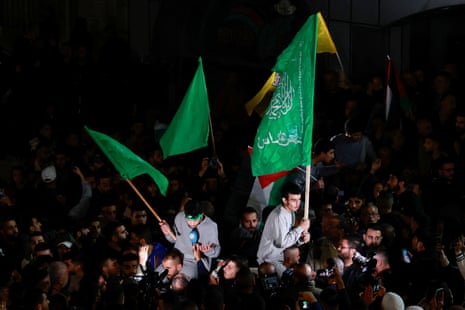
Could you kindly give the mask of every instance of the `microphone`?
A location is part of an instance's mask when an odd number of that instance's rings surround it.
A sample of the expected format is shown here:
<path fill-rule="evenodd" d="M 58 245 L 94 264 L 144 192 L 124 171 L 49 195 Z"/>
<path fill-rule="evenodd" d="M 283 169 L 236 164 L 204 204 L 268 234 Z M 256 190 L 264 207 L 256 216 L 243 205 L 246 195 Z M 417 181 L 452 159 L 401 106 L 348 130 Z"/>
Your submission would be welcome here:
<path fill-rule="evenodd" d="M 168 269 L 164 269 L 163 272 L 160 273 L 158 277 L 158 282 L 157 280 L 156 286 L 157 286 L 162 283 L 164 279 L 167 275 L 169 271 Z"/>
<path fill-rule="evenodd" d="M 189 236 L 188 236 L 192 244 L 193 245 L 197 243 L 199 238 L 199 234 L 197 229 L 196 228 L 190 231 Z"/>

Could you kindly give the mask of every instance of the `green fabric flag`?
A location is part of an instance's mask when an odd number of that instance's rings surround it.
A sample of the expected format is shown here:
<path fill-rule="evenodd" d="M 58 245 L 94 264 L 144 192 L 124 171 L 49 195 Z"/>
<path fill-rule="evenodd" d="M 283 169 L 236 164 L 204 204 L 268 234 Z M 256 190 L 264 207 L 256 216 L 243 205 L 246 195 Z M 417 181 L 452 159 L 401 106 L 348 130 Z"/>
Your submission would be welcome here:
<path fill-rule="evenodd" d="M 151 176 L 159 188 L 161 192 L 165 197 L 168 185 L 168 179 L 159 171 L 150 164 L 135 154 L 128 148 L 114 139 L 104 134 L 88 129 L 90 128 L 85 127 L 87 132 L 108 158 L 113 164 L 123 179 L 132 179 L 135 177 L 146 173 Z"/>
<path fill-rule="evenodd" d="M 210 111 L 207 91 L 204 73 L 201 59 L 199 56 L 199 64 L 197 70 L 181 104 L 168 127 L 160 139 L 160 143 L 165 159 L 169 156 L 186 153 L 204 147 L 208 145 L 209 125 L 209 117 Z"/>
<path fill-rule="evenodd" d="M 299 165 L 310 165 L 312 143 L 313 121 L 314 86 L 317 39 L 318 35 L 318 14 L 313 14 L 308 19 L 285 50 L 280 54 L 275 65 L 272 70 L 280 75 L 281 79 L 273 95 L 270 103 L 257 130 L 251 157 L 252 175 L 257 176 L 293 169 Z"/>

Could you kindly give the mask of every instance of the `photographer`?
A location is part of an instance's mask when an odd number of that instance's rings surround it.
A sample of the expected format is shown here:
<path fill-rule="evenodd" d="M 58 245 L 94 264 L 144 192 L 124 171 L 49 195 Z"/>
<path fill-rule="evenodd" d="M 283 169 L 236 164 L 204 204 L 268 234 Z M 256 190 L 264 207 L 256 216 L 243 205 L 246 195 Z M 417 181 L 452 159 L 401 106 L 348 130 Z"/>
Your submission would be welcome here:
<path fill-rule="evenodd" d="M 262 296 L 264 296 L 266 304 L 270 307 L 275 303 L 274 298 L 281 293 L 282 289 L 282 284 L 277 274 L 275 265 L 271 263 L 267 262 L 263 262 L 263 263 L 259 265 L 258 272 L 258 283 L 257 288 Z"/>
<path fill-rule="evenodd" d="M 344 282 L 347 287 L 351 287 L 356 280 L 360 271 L 359 265 L 354 264 L 353 258 L 360 244 L 359 239 L 355 236 L 350 235 L 342 238 L 341 242 L 337 249 L 339 257 L 342 259 L 344 265 L 342 275 Z"/>
<path fill-rule="evenodd" d="M 299 293 L 304 291 L 308 291 L 317 297 L 318 297 L 323 289 L 316 287 L 314 273 L 310 265 L 305 263 L 297 263 L 293 268 L 293 272 L 292 277 L 293 283 L 288 287 L 290 288 L 285 289 L 284 293 L 290 296 L 295 299 L 296 299 Z M 331 269 L 331 274 L 334 274 L 333 269 Z"/>

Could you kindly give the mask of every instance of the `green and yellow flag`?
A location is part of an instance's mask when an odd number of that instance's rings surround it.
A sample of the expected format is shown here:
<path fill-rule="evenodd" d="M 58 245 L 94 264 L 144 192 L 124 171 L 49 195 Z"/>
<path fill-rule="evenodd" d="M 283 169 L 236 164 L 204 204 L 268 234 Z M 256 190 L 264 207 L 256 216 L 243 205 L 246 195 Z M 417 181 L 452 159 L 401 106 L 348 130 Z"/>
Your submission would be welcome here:
<path fill-rule="evenodd" d="M 250 100 L 245 104 L 245 109 L 250 117 L 255 110 L 262 118 L 263 116 L 272 96 L 275 89 L 279 82 L 279 75 L 273 72 L 257 94 Z M 317 13 L 318 19 L 318 31 L 317 50 L 317 54 L 324 53 L 337 53 L 337 50 L 323 17 L 320 12 Z"/>
<path fill-rule="evenodd" d="M 160 191 L 165 197 L 168 185 L 168 181 L 166 177 L 149 163 L 145 161 L 121 143 L 110 137 L 104 134 L 85 127 L 86 131 L 112 163 L 123 179 L 132 179 L 139 175 L 146 174 L 152 177 L 159 188 Z"/>
<path fill-rule="evenodd" d="M 319 36 L 319 20 L 322 14 L 318 13 L 310 16 L 289 45 L 279 56 L 275 65 L 271 70 L 280 75 L 280 80 L 274 92 L 270 103 L 257 130 L 251 157 L 252 175 L 258 176 L 292 169 L 300 165 L 310 165 L 312 144 L 315 71 L 316 56 Z"/>
<path fill-rule="evenodd" d="M 210 130 L 209 123 L 209 117 L 210 111 L 207 91 L 204 73 L 202 64 L 202 60 L 199 56 L 199 64 L 194 77 L 185 95 L 181 104 L 173 118 L 160 140 L 160 144 L 165 158 L 174 155 L 186 153 L 206 146 L 208 145 L 208 138 Z"/>

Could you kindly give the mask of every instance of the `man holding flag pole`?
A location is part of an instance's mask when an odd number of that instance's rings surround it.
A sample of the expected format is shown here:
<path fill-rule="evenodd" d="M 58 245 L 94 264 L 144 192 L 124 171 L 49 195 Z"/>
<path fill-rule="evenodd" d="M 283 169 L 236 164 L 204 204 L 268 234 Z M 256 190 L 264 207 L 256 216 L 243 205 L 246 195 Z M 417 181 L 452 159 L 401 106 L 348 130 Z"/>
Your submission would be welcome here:
<path fill-rule="evenodd" d="M 184 255 L 182 272 L 190 279 L 199 277 L 210 270 L 213 260 L 219 256 L 221 249 L 219 241 L 217 224 L 205 214 L 199 201 L 190 197 L 183 210 L 177 213 L 173 230 L 166 221 L 160 221 L 160 227 L 166 238 L 170 243 L 174 243 L 174 247 L 182 251 Z M 160 140 L 160 144 L 165 158 L 174 155 L 186 153 L 204 147 L 208 145 L 208 137 L 212 127 L 208 97 L 202 61 L 199 56 L 199 65 L 180 106 Z M 215 154 L 214 141 L 212 137 L 213 149 Z"/>
<path fill-rule="evenodd" d="M 259 183 L 256 180 L 249 199 L 249 203 L 254 204 L 260 204 L 257 209 L 262 209 L 268 205 L 275 205 L 280 202 L 281 198 L 280 188 L 285 180 L 284 176 L 298 169 L 303 171 L 304 176 L 309 168 L 302 165 L 296 165 L 293 169 L 281 171 L 275 173 L 260 175 L 258 177 L 262 190 L 259 190 L 260 186 L 255 185 Z M 269 78 L 257 94 L 244 105 L 249 116 L 255 111 L 263 118 L 267 107 L 281 79 L 280 72 L 273 71 Z M 326 53 L 331 53 L 336 55 L 340 66 L 341 72 L 344 76 L 344 69 L 338 53 L 325 22 L 320 13 L 317 13 L 318 17 L 316 51 L 317 54 Z M 265 184 L 261 179 L 274 180 Z M 313 114 L 313 108 L 310 108 L 311 113 Z M 264 205 L 262 201 L 267 201 Z"/>
<path fill-rule="evenodd" d="M 301 192 L 295 193 L 300 187 L 295 184 L 289 183 L 284 186 L 282 192 L 282 205 L 276 207 L 268 217 L 265 224 L 257 255 L 257 262 L 271 262 L 277 267 L 278 275 L 284 271 L 283 260 L 283 252 L 286 247 L 296 244 L 301 245 L 310 241 L 310 236 L 308 231 L 310 224 L 308 217 L 309 212 L 310 172 L 313 126 L 313 112 L 316 58 L 318 42 L 322 37 L 321 46 L 329 46 L 326 51 L 333 51 L 335 48 L 320 12 L 310 16 L 289 45 L 279 56 L 272 71 L 279 74 L 280 79 L 257 131 L 251 156 L 252 172 L 254 176 L 264 175 L 293 169 L 300 165 L 306 166 L 306 183 L 305 190 L 304 215 L 296 227 L 294 214 L 300 206 Z"/>

